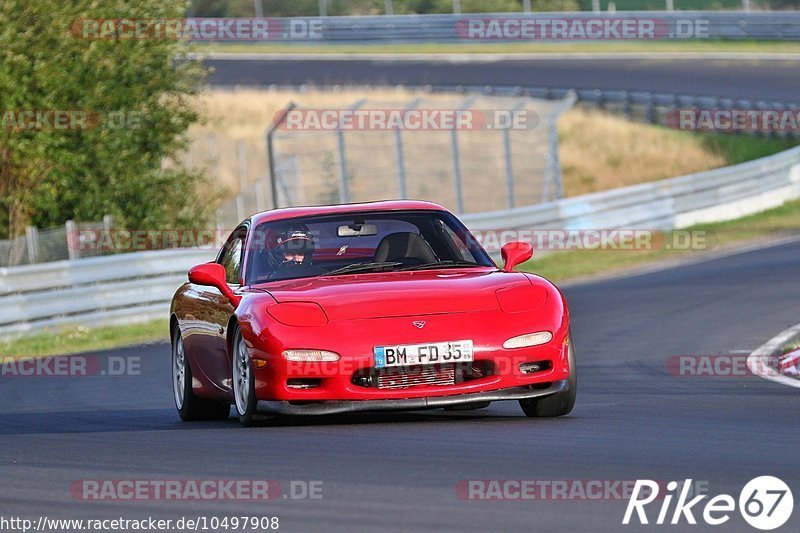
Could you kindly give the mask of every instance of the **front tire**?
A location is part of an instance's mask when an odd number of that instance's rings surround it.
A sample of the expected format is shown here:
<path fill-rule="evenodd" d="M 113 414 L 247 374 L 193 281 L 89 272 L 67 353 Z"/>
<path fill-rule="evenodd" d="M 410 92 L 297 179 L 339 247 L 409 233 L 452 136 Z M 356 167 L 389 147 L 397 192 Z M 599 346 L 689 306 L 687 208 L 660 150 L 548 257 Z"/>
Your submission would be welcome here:
<path fill-rule="evenodd" d="M 519 400 L 519 404 L 526 416 L 531 417 L 557 417 L 569 414 L 573 409 L 576 397 L 577 389 L 577 371 L 575 361 L 575 355 L 571 335 L 568 346 L 569 375 L 568 380 L 569 386 L 568 390 L 541 398 L 532 398 Z"/>
<path fill-rule="evenodd" d="M 240 329 L 237 328 L 234 336 L 232 348 L 232 386 L 234 394 L 234 403 L 240 422 L 246 427 L 253 426 L 257 413 L 256 407 L 257 403 L 252 362 Z"/>
<path fill-rule="evenodd" d="M 227 420 L 230 415 L 230 408 L 229 404 L 201 398 L 195 395 L 192 389 L 192 370 L 185 349 L 181 333 L 177 325 L 173 328 L 172 341 L 172 375 L 174 399 L 179 416 L 184 421 L 217 420 Z"/>

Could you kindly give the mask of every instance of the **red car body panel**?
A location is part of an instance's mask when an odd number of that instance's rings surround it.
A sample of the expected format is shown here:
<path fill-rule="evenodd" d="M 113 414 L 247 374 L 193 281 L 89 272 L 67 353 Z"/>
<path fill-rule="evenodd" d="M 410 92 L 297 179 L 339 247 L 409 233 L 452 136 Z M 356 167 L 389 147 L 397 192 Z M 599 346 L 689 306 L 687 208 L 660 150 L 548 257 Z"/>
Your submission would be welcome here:
<path fill-rule="evenodd" d="M 304 402 L 421 398 L 463 394 L 550 383 L 569 378 L 570 371 L 567 350 L 570 312 L 560 291 L 546 279 L 531 274 L 502 271 L 491 266 L 324 276 L 260 283 L 235 290 L 242 299 L 236 308 L 214 288 L 185 283 L 175 294 L 170 315 L 182 334 L 192 372 L 194 393 L 198 396 L 232 401 L 230 329 L 237 321 L 254 363 L 257 400 Z M 475 363 L 487 374 L 450 385 L 418 384 L 403 388 L 381 388 L 357 384 L 353 377 L 369 372 L 374 365 L 373 349 L 378 346 L 462 340 L 473 340 Z M 281 209 L 256 215 L 250 219 L 252 228 L 261 222 L 328 213 L 351 213 L 364 211 L 425 210 L 445 211 L 442 207 L 426 202 L 399 201 L 335 206 Z M 291 363 L 281 356 L 286 349 L 318 349 L 339 353 L 339 362 Z M 552 341 L 534 347 L 507 349 L 501 346 L 510 337 L 546 330 L 553 334 Z M 542 371 L 526 374 L 519 370 L 519 363 L 544 362 Z M 290 387 L 290 380 L 313 380 L 313 388 Z"/>

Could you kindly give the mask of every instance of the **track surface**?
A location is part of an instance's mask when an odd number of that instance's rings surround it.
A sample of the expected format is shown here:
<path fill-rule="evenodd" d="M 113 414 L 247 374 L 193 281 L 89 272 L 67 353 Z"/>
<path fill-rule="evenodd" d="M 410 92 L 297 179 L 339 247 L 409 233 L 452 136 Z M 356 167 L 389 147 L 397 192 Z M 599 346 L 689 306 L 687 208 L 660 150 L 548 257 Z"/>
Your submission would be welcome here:
<path fill-rule="evenodd" d="M 738 495 L 745 482 L 758 475 L 778 475 L 795 489 L 795 502 L 800 501 L 798 391 L 753 377 L 723 378 L 676 378 L 665 370 L 666 359 L 673 354 L 720 354 L 753 349 L 800 318 L 800 241 L 788 244 L 638 276 L 569 287 L 565 291 L 572 309 L 580 375 L 578 403 L 571 417 L 551 420 L 526 420 L 515 403 L 496 403 L 486 410 L 469 413 L 440 412 L 348 415 L 303 422 L 288 420 L 276 426 L 242 429 L 234 419 L 221 423 L 180 423 L 173 409 L 170 386 L 168 346 L 157 345 L 119 350 L 101 356 L 142 357 L 142 375 L 129 377 L 5 378 L 0 383 L 0 436 L 1 516 L 93 518 L 206 515 L 278 515 L 285 531 L 342 530 L 609 531 L 641 529 L 621 526 L 625 501 L 463 501 L 456 496 L 455 484 L 463 479 L 627 480 L 639 478 L 707 480 L 710 492 Z M 67 491 L 75 479 L 229 479 L 322 480 L 323 500 L 270 502 L 78 502 Z M 715 531 L 747 531 L 743 518 L 735 513 L 729 523 Z M 783 530 L 797 530 L 800 516 L 798 509 Z M 682 527 L 650 526 L 649 530 L 687 530 Z"/>
<path fill-rule="evenodd" d="M 207 60 L 206 64 L 214 68 L 209 80 L 212 85 L 262 86 L 272 84 L 382 84 L 499 85 L 558 88 L 646 90 L 792 103 L 800 102 L 800 61 L 785 61 L 698 59 L 660 59 L 598 58 L 561 60 L 553 59 L 506 60 L 473 64 L 434 61 L 318 60 Z"/>

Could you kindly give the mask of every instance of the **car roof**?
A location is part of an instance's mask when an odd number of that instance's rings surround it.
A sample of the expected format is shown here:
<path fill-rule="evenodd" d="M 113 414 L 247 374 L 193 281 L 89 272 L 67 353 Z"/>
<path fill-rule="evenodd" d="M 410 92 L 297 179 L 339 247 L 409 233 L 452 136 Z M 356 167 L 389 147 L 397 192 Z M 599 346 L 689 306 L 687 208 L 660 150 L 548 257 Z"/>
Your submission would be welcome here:
<path fill-rule="evenodd" d="M 289 219 L 307 216 L 369 212 L 413 210 L 448 211 L 443 207 L 432 202 L 413 200 L 392 200 L 390 201 L 383 201 L 345 204 L 316 206 L 311 206 L 280 208 L 262 212 L 252 215 L 249 219 L 254 226 L 266 222 Z"/>

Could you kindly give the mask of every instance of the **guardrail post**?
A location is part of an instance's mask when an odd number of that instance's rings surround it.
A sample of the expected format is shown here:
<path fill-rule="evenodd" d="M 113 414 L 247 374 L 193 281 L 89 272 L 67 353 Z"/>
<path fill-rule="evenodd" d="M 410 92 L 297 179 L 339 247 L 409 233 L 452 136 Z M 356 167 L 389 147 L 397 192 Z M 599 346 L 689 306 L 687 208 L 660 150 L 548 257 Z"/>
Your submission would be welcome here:
<path fill-rule="evenodd" d="M 577 93 L 573 90 L 569 90 L 566 94 L 558 108 L 552 115 L 552 119 L 548 125 L 548 153 L 547 158 L 549 165 L 545 172 L 549 171 L 550 176 L 545 176 L 544 183 L 542 189 L 542 201 L 545 202 L 549 200 L 548 195 L 549 182 L 548 177 L 555 183 L 555 189 L 556 199 L 560 199 L 564 197 L 563 179 L 558 151 L 559 147 L 558 131 L 557 126 L 558 120 L 563 113 L 574 106 L 578 99 Z"/>
<path fill-rule="evenodd" d="M 674 9 L 673 0 L 666 0 L 666 10 L 669 11 L 674 11 Z"/>
<path fill-rule="evenodd" d="M 263 18 L 263 11 L 262 0 L 254 0 L 254 14 L 256 18 Z"/>
<path fill-rule="evenodd" d="M 337 142 L 339 165 L 339 199 L 340 203 L 346 203 L 350 202 L 350 192 L 349 181 L 350 179 L 347 167 L 346 152 L 344 130 L 341 128 L 337 128 Z M 366 100 L 362 99 L 351 106 L 349 110 L 356 110 L 362 106 Z"/>
<path fill-rule="evenodd" d="M 596 98 L 596 107 L 599 109 L 605 109 L 605 98 L 606 96 L 603 90 L 599 89 L 595 89 L 594 94 Z"/>
<path fill-rule="evenodd" d="M 104 236 L 110 238 L 111 231 L 113 224 L 113 215 L 104 215 L 102 222 Z M 104 255 L 102 252 L 100 255 Z"/>
<path fill-rule="evenodd" d="M 746 12 L 750 12 L 750 0 L 742 0 L 743 11 Z"/>
<path fill-rule="evenodd" d="M 793 129 L 789 134 L 789 136 L 795 139 L 800 139 L 800 131 L 797 129 Z M 798 108 L 796 104 L 789 104 L 787 107 L 796 117 L 798 113 Z"/>
<path fill-rule="evenodd" d="M 787 131 L 779 129 L 772 131 L 772 135 L 782 139 L 787 139 L 788 135 Z M 786 111 L 788 108 L 781 103 L 776 102 L 772 104 L 772 109 L 778 111 L 779 114 Z"/>
<path fill-rule="evenodd" d="M 456 199 L 456 212 L 460 214 L 464 212 L 461 169 L 459 151 L 457 129 L 452 127 L 451 132 L 451 148 L 454 177 L 454 183 Z"/>
<path fill-rule="evenodd" d="M 504 167 L 506 180 L 507 194 L 507 203 L 509 208 L 515 208 L 515 189 L 513 167 L 513 161 L 510 142 L 510 126 L 502 129 L 502 135 L 504 158 Z M 519 103 L 512 109 L 512 123 L 513 125 L 515 113 L 526 106 L 524 101 Z"/>
<path fill-rule="evenodd" d="M 457 128 L 453 127 L 450 131 L 451 135 L 451 149 L 454 177 L 454 184 L 456 200 L 456 212 L 460 214 L 464 212 L 463 186 L 462 179 L 462 174 L 459 149 Z M 474 96 L 465 100 L 459 108 L 459 112 L 465 110 L 474 100 Z"/>
<path fill-rule="evenodd" d="M 274 141 L 273 139 L 274 133 L 286 119 L 288 113 L 298 106 L 294 102 L 290 102 L 276 117 L 271 126 L 266 130 L 265 137 L 268 177 L 272 199 L 272 208 L 277 210 L 278 206 L 277 180 L 274 153 Z"/>
<path fill-rule="evenodd" d="M 655 111 L 654 98 L 651 92 L 647 92 L 646 97 L 646 108 L 645 112 L 648 123 L 653 124 L 655 123 Z"/>
<path fill-rule="evenodd" d="M 341 129 L 337 129 L 337 142 L 339 165 L 339 203 L 345 203 L 349 202 L 349 178 L 347 170 L 346 153 L 344 133 Z"/>
<path fill-rule="evenodd" d="M 388 15 L 393 15 L 393 0 L 385 0 L 385 14 Z"/>
<path fill-rule="evenodd" d="M 395 131 L 395 138 L 398 180 L 398 187 L 399 197 L 404 199 L 408 197 L 407 186 L 407 180 L 404 156 L 404 149 L 402 137 L 402 128 L 397 128 Z M 404 109 L 411 110 L 418 106 L 421 100 L 417 98 Z"/>
<path fill-rule="evenodd" d="M 592 11 L 595 13 L 599 13 L 600 11 L 600 5 L 599 0 L 592 0 Z"/>
<path fill-rule="evenodd" d="M 631 99 L 630 95 L 627 91 L 623 90 L 620 94 L 622 101 L 623 116 L 627 119 L 630 119 L 631 111 Z"/>
<path fill-rule="evenodd" d="M 677 94 L 673 93 L 670 96 L 669 112 L 674 112 L 680 108 L 680 103 Z M 663 115 L 660 117 L 656 117 L 656 121 L 655 123 L 659 124 L 664 125 L 664 118 L 668 115 Z"/>
<path fill-rule="evenodd" d="M 69 260 L 80 259 L 79 242 L 79 236 L 77 232 L 75 222 L 72 220 L 68 220 L 65 225 L 67 241 L 68 255 Z"/>
<path fill-rule="evenodd" d="M 32 264 L 38 262 L 38 255 L 39 247 L 38 236 L 38 232 L 37 228 L 29 225 L 26 229 L 26 240 L 28 255 L 28 262 Z"/>
<path fill-rule="evenodd" d="M 512 157 L 510 143 L 510 135 L 508 127 L 502 130 L 502 136 L 504 156 L 504 162 L 507 192 L 507 204 L 509 208 L 514 208 L 515 206 L 514 178 L 512 164 Z"/>
<path fill-rule="evenodd" d="M 327 0 L 320 0 L 318 1 L 319 9 L 319 13 L 320 17 L 324 17 L 327 16 Z"/>
<path fill-rule="evenodd" d="M 402 137 L 402 128 L 397 128 L 395 132 L 395 140 L 397 164 L 398 186 L 398 192 L 399 198 L 403 199 L 407 198 L 407 181 L 404 157 L 404 153 Z"/>
<path fill-rule="evenodd" d="M 461 14 L 461 4 L 460 0 L 452 0 L 453 9 L 453 13 L 456 14 Z"/>
<path fill-rule="evenodd" d="M 530 13 L 531 11 L 531 0 L 523 0 L 523 12 L 526 13 Z"/>

